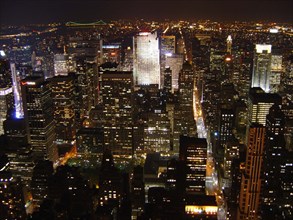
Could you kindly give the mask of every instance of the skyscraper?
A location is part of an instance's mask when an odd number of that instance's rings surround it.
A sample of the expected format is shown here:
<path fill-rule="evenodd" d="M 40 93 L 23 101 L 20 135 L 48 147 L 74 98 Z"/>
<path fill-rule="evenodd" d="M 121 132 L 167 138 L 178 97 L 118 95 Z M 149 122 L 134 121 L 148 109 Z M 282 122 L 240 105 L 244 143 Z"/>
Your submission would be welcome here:
<path fill-rule="evenodd" d="M 272 45 L 258 44 L 256 44 L 254 54 L 252 82 L 251 87 L 258 87 L 262 88 L 267 94 L 270 90 L 270 81 L 271 69 L 272 53 L 271 55 L 272 49 Z"/>
<path fill-rule="evenodd" d="M 281 105 L 282 101 L 281 97 L 277 94 L 266 93 L 260 88 L 251 88 L 249 95 L 248 104 L 248 126 L 252 124 L 253 123 L 258 123 L 264 125 L 266 125 L 266 117 L 269 112 L 269 110 L 273 104 Z"/>
<path fill-rule="evenodd" d="M 192 137 L 180 136 L 180 147 L 179 156 L 180 160 L 185 162 L 187 167 L 186 182 L 186 191 L 192 193 L 205 194 L 205 187 L 206 171 L 207 149 L 207 144 L 206 139 L 196 138 Z"/>
<path fill-rule="evenodd" d="M 7 87 L 5 88 L 0 88 L 0 135 L 4 134 L 3 122 L 6 120 L 8 111 L 9 110 L 13 108 L 13 98 L 12 87 Z"/>
<path fill-rule="evenodd" d="M 153 152 L 166 152 L 170 151 L 170 121 L 166 112 L 158 109 L 153 112 L 148 113 L 148 118 L 147 125 L 144 129 L 144 144 L 145 150 Z"/>
<path fill-rule="evenodd" d="M 239 207 L 237 219 L 241 220 L 245 219 L 254 220 L 259 219 L 260 210 L 261 194 L 261 190 L 263 178 L 262 172 L 263 170 L 263 158 L 265 146 L 265 136 L 266 130 L 264 126 L 259 124 L 252 124 L 249 129 L 245 169 L 242 175 L 240 196 L 239 203 Z"/>
<path fill-rule="evenodd" d="M 179 73 L 182 68 L 183 62 L 183 55 L 173 54 L 169 55 L 166 55 L 166 64 L 165 66 L 170 68 L 172 72 L 172 90 L 173 92 L 178 90 L 179 86 Z"/>
<path fill-rule="evenodd" d="M 136 36 L 134 37 L 133 42 L 134 43 L 133 48 L 133 54 L 134 64 L 133 69 L 134 85 L 141 85 L 158 84 L 160 87 L 160 59 L 159 42 L 158 37 L 156 32 L 153 33 L 149 32 L 141 32 Z"/>
<path fill-rule="evenodd" d="M 193 70 L 192 65 L 187 62 L 185 62 L 179 75 L 179 107 L 181 115 L 181 132 L 179 132 L 183 135 L 191 136 L 195 136 L 196 134 L 196 124 L 194 119 L 193 108 L 194 86 L 194 74 Z"/>
<path fill-rule="evenodd" d="M 262 195 L 262 214 L 263 220 L 272 216 L 280 215 L 279 205 L 279 199 L 281 198 L 282 192 L 280 187 L 281 183 L 281 165 L 283 161 L 284 157 L 285 149 L 284 128 L 285 124 L 285 118 L 284 114 L 281 110 L 278 105 L 273 105 L 270 109 L 269 113 L 266 118 L 266 126 L 267 130 L 266 137 L 266 142 L 264 160 L 264 183 Z"/>
<path fill-rule="evenodd" d="M 105 148 L 110 149 L 113 153 L 114 157 L 119 158 L 130 159 L 132 155 L 132 98 L 133 78 L 132 72 L 123 72 L 107 71 L 102 74 L 102 83 L 101 88 L 102 100 L 104 107 L 103 113 L 104 119 L 104 140 Z"/>
<path fill-rule="evenodd" d="M 75 127 L 74 100 L 74 78 L 71 76 L 56 76 L 49 79 L 49 84 L 52 94 L 54 113 L 54 119 L 56 123 L 56 144 L 74 144 L 75 140 L 76 131 Z"/>
<path fill-rule="evenodd" d="M 54 56 L 54 74 L 55 76 L 62 75 L 67 75 L 68 73 L 69 68 L 69 64 L 68 55 L 66 54 L 57 54 L 55 55 Z"/>
<path fill-rule="evenodd" d="M 53 104 L 51 94 L 48 83 L 44 81 L 42 77 L 28 77 L 21 81 L 22 87 L 22 91 L 24 112 L 24 116 L 26 120 L 29 133 L 29 141 L 32 147 L 35 158 L 40 159 L 48 159 L 54 162 L 56 161 L 58 157 L 57 150 L 55 142 L 55 123 L 53 117 Z"/>

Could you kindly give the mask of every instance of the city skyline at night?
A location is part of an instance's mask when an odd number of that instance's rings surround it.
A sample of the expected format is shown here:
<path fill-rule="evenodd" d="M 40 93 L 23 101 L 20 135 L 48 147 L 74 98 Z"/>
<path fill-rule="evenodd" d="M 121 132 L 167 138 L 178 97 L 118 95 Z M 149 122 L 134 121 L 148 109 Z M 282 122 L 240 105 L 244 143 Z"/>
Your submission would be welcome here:
<path fill-rule="evenodd" d="M 3 0 L 0 4 L 0 219 L 41 220 L 106 220 L 166 220 L 290 220 L 293 215 L 293 16 L 292 12 L 293 2 L 289 0 L 245 0 L 241 1 L 221 0 L 136 0 L 50 0 Z"/>

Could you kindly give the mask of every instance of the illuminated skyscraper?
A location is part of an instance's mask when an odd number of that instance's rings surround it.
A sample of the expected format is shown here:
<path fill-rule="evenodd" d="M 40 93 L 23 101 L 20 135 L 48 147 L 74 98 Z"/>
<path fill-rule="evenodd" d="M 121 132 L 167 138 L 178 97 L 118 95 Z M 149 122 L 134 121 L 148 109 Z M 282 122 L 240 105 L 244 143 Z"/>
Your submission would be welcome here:
<path fill-rule="evenodd" d="M 144 132 L 144 144 L 145 150 L 153 152 L 166 152 L 170 151 L 170 122 L 167 113 L 161 110 L 156 110 L 152 113 L 151 111 L 148 115 L 147 127 L 145 127 Z"/>
<path fill-rule="evenodd" d="M 132 72 L 123 72 L 107 71 L 102 74 L 102 83 L 101 87 L 102 99 L 104 107 L 103 113 L 104 119 L 104 140 L 105 148 L 110 149 L 113 153 L 114 157 L 118 158 L 129 159 L 132 157 L 132 96 L 133 78 Z"/>
<path fill-rule="evenodd" d="M 263 169 L 263 159 L 265 144 L 265 136 L 266 128 L 262 125 L 254 124 L 249 128 L 248 139 L 245 169 L 242 175 L 240 196 L 239 203 L 239 207 L 237 219 L 240 220 L 255 220 L 259 219 L 260 210 L 261 194 L 262 179 L 263 177 L 262 173 Z"/>
<path fill-rule="evenodd" d="M 53 104 L 54 110 L 54 119 L 56 123 L 56 143 L 61 144 L 73 144 L 75 141 L 75 125 L 74 104 L 75 106 L 74 99 L 74 76 L 56 76 L 49 79 L 50 88 L 52 93 Z"/>
<path fill-rule="evenodd" d="M 133 70 L 134 70 L 133 74 L 134 78 L 134 85 L 141 85 L 158 84 L 160 87 L 160 59 L 159 42 L 156 31 L 155 33 L 147 32 L 141 32 L 136 36 L 135 36 L 133 40 L 134 44 L 133 48 L 134 62 Z"/>
<path fill-rule="evenodd" d="M 251 88 L 248 101 L 248 110 L 249 122 L 248 126 L 249 126 L 253 123 L 257 123 L 261 124 L 265 126 L 266 124 L 266 117 L 269 112 L 269 110 L 273 104 L 281 105 L 282 101 L 281 97 L 277 94 L 265 93 L 262 89 L 258 88 Z"/>
<path fill-rule="evenodd" d="M 278 93 L 280 88 L 281 78 L 283 74 L 284 70 L 283 72 L 282 59 L 282 55 L 273 53 L 272 56 L 271 63 L 271 67 L 270 84 L 270 92 L 273 93 Z"/>
<path fill-rule="evenodd" d="M 254 59 L 252 81 L 251 87 L 258 87 L 262 88 L 267 94 L 270 90 L 270 83 L 271 69 L 272 53 L 271 55 L 272 49 L 272 45 L 268 45 L 256 44 L 254 56 Z"/>
<path fill-rule="evenodd" d="M 48 159 L 54 162 L 58 159 L 57 149 L 55 142 L 55 124 L 53 116 L 53 104 L 51 94 L 48 83 L 44 82 L 43 78 L 39 77 L 28 77 L 21 81 L 22 86 L 22 90 L 24 113 L 24 117 L 27 123 L 29 134 L 29 143 L 31 144 L 35 159 Z"/>

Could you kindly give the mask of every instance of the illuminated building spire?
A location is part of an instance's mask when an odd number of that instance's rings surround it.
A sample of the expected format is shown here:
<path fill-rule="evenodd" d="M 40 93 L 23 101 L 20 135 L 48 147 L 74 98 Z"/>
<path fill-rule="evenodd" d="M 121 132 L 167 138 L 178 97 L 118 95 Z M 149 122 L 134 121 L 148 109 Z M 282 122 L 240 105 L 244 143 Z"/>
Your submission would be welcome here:
<path fill-rule="evenodd" d="M 228 35 L 226 42 L 227 42 L 227 53 L 230 54 L 231 54 L 232 50 L 232 39 L 231 35 Z"/>

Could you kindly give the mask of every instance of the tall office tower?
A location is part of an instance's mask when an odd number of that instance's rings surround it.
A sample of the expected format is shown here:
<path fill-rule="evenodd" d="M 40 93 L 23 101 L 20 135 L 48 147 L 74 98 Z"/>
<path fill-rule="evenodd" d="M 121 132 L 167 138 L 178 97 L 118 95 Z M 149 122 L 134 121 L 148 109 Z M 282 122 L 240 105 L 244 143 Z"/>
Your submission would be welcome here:
<path fill-rule="evenodd" d="M 13 92 L 12 87 L 7 87 L 1 88 L 0 86 L 0 135 L 4 134 L 4 131 L 3 122 L 6 120 L 8 113 L 9 110 L 13 109 Z"/>
<path fill-rule="evenodd" d="M 220 114 L 219 119 L 219 133 L 218 131 L 219 139 L 219 147 L 214 153 L 219 155 L 220 157 L 220 161 L 223 161 L 224 157 L 224 152 L 227 142 L 232 139 L 233 133 L 232 133 L 234 126 L 235 114 L 233 110 L 231 109 L 221 108 L 219 114 Z"/>
<path fill-rule="evenodd" d="M 9 170 L 11 171 L 14 178 L 20 178 L 24 186 L 28 187 L 32 178 L 32 172 L 34 165 L 31 146 L 28 143 L 28 136 L 26 124 L 25 119 L 20 119 L 15 117 L 14 111 L 10 111 L 12 112 L 4 122 L 4 130 L 7 142 L 7 155 L 10 161 L 9 166 Z"/>
<path fill-rule="evenodd" d="M 132 215 L 132 219 L 137 219 L 143 213 L 145 205 L 145 191 L 144 176 L 143 167 L 139 166 L 135 166 L 133 172 L 133 177 L 131 181 L 131 187 Z"/>
<path fill-rule="evenodd" d="M 13 178 L 12 173 L 8 171 L 5 168 L 1 162 L 0 167 L 0 193 L 0 203 L 1 219 L 26 219 L 25 205 L 24 196 L 23 192 L 22 185 L 19 179 Z M 0 160 L 2 159 L 4 158 L 0 158 Z"/>
<path fill-rule="evenodd" d="M 268 218 L 272 216 L 280 215 L 279 206 L 279 199 L 281 198 L 282 192 L 280 187 L 281 183 L 281 178 L 280 174 L 281 170 L 281 164 L 284 158 L 285 144 L 284 134 L 285 118 L 284 114 L 281 110 L 278 105 L 273 105 L 270 109 L 269 113 L 266 118 L 266 126 L 267 130 L 266 137 L 266 143 L 264 159 L 264 183 L 262 195 L 262 215 L 263 219 Z"/>
<path fill-rule="evenodd" d="M 17 74 L 16 69 L 16 67 L 14 63 L 11 63 L 10 66 L 12 78 L 13 91 L 14 95 L 15 114 L 15 117 L 18 118 L 23 118 L 24 114 L 23 110 L 22 99 L 21 91 L 20 78 L 19 74 Z"/>
<path fill-rule="evenodd" d="M 241 189 L 239 202 L 239 206 L 237 218 L 238 220 L 244 219 L 251 220 L 255 219 L 259 219 L 260 210 L 261 194 L 261 190 L 263 178 L 262 171 L 263 173 L 263 159 L 265 144 L 265 136 L 266 130 L 264 126 L 260 124 L 252 124 L 249 129 L 248 135 L 248 142 L 247 147 L 246 158 L 245 169 L 242 175 L 241 184 Z"/>
<path fill-rule="evenodd" d="M 75 72 L 76 70 L 76 62 L 78 57 L 82 57 L 86 59 L 87 60 L 86 58 L 92 58 L 96 61 L 98 66 L 103 63 L 102 62 L 102 40 L 100 39 L 100 35 L 91 35 L 88 37 L 70 37 L 69 40 L 68 48 L 67 49 L 69 57 L 69 71 L 71 72 Z"/>
<path fill-rule="evenodd" d="M 160 37 L 160 59 L 161 77 L 161 81 L 163 84 L 163 77 L 166 66 L 167 68 L 166 61 L 166 60 L 168 56 L 172 56 L 172 54 L 175 54 L 176 50 L 176 40 L 175 36 L 170 36 L 164 35 Z"/>
<path fill-rule="evenodd" d="M 159 109 L 148 114 L 147 126 L 144 129 L 144 149 L 150 152 L 166 152 L 170 151 L 170 122 L 168 116 L 166 112 Z"/>
<path fill-rule="evenodd" d="M 21 81 L 22 87 L 22 91 L 24 112 L 24 116 L 27 123 L 28 130 L 29 134 L 29 143 L 31 144 L 35 158 L 40 159 L 48 159 L 54 162 L 58 159 L 58 155 L 56 146 L 55 141 L 55 124 L 53 116 L 53 104 L 52 100 L 51 93 L 48 82 L 46 82 L 40 77 L 28 77 Z"/>
<path fill-rule="evenodd" d="M 165 66 L 170 68 L 172 72 L 172 92 L 177 91 L 179 87 L 179 73 L 182 68 L 183 63 L 184 59 L 183 55 L 175 54 L 173 54 L 169 55 L 169 53 L 166 57 L 166 64 Z"/>
<path fill-rule="evenodd" d="M 217 70 L 222 72 L 220 73 L 224 72 L 225 66 L 225 59 L 226 53 L 221 51 L 218 51 L 214 49 L 211 49 L 210 58 L 210 70 L 212 71 Z"/>
<path fill-rule="evenodd" d="M 270 84 L 270 92 L 273 93 L 278 93 L 280 89 L 281 78 L 284 72 L 283 70 L 282 61 L 282 55 L 273 53 L 271 59 L 271 67 Z"/>
<path fill-rule="evenodd" d="M 196 124 L 194 119 L 193 108 L 194 85 L 194 72 L 192 66 L 192 65 L 187 62 L 185 62 L 179 75 L 179 107 L 181 115 L 181 135 L 194 136 L 196 135 Z"/>
<path fill-rule="evenodd" d="M 232 177 L 231 173 L 232 169 L 232 161 L 239 158 L 240 150 L 240 144 L 238 140 L 234 137 L 228 141 L 225 145 L 224 154 L 224 160 L 223 165 L 224 177 L 225 181 L 223 185 L 225 186 L 223 187 L 231 187 L 232 183 Z"/>
<path fill-rule="evenodd" d="M 227 48 L 226 52 L 229 54 L 232 54 L 232 39 L 231 35 L 228 35 L 226 42 L 227 42 Z"/>
<path fill-rule="evenodd" d="M 172 70 L 170 68 L 166 68 L 164 72 L 163 79 L 164 77 L 163 83 L 164 81 L 163 85 L 163 88 L 166 93 L 171 93 L 172 87 Z"/>
<path fill-rule="evenodd" d="M 121 43 L 110 43 L 108 44 L 103 44 L 102 48 L 103 52 L 103 63 L 107 62 L 116 63 L 118 63 L 117 64 L 121 62 Z"/>
<path fill-rule="evenodd" d="M 25 120 L 23 119 L 19 119 L 15 117 L 14 113 L 11 114 L 7 116 L 9 117 L 4 121 L 3 125 L 8 147 L 16 150 L 17 149 L 28 145 L 28 134 Z"/>
<path fill-rule="evenodd" d="M 55 54 L 54 57 L 54 74 L 55 76 L 62 75 L 67 75 L 69 70 L 69 59 L 67 54 Z"/>
<path fill-rule="evenodd" d="M 91 108 L 98 104 L 98 75 L 97 64 L 94 57 L 76 57 L 76 89 L 77 93 L 76 102 L 76 119 L 77 129 L 81 127 L 84 119 L 88 117 Z"/>
<path fill-rule="evenodd" d="M 156 32 L 152 33 L 150 32 L 141 32 L 136 36 L 134 37 L 133 42 L 133 60 L 134 64 L 133 69 L 134 85 L 141 85 L 158 84 L 160 88 L 160 59 L 159 42 L 158 37 Z"/>
<path fill-rule="evenodd" d="M 133 78 L 132 72 L 115 72 L 107 71 L 102 74 L 102 86 L 101 84 L 102 101 L 104 106 L 104 110 L 103 114 L 104 118 L 104 144 L 105 148 L 110 149 L 113 153 L 114 157 L 118 159 L 130 159 L 132 156 L 132 139 L 133 141 L 132 129 L 133 125 L 132 120 L 132 100 Z"/>
<path fill-rule="evenodd" d="M 77 128 L 81 128 L 83 120 L 87 117 L 91 108 L 98 104 L 98 67 L 101 63 L 102 55 L 102 41 L 99 35 L 93 35 L 87 38 L 75 37 L 71 37 L 69 40 L 68 50 L 69 62 L 69 72 L 76 72 L 77 81 L 76 79 L 77 93 L 76 106 L 78 107 L 76 110 L 76 120 Z"/>
<path fill-rule="evenodd" d="M 31 185 L 31 189 L 33 200 L 34 206 L 37 210 L 40 206 L 40 205 L 45 198 L 47 198 L 49 191 L 48 192 L 49 182 L 50 179 L 53 175 L 54 171 L 52 162 L 47 160 L 39 160 L 33 170 L 33 175 Z"/>
<path fill-rule="evenodd" d="M 280 207 L 281 205 L 281 210 L 283 215 L 283 219 L 289 219 L 292 217 L 293 205 L 293 184 L 292 180 L 293 170 L 293 153 L 292 151 L 288 151 L 286 150 L 283 157 L 282 158 L 280 175 L 281 179 L 281 185 L 278 187 L 281 187 L 282 191 L 281 198 L 279 201 Z"/>
<path fill-rule="evenodd" d="M 266 117 L 269 112 L 269 110 L 273 104 L 281 105 L 282 101 L 281 97 L 277 94 L 272 94 L 266 93 L 260 88 L 251 88 L 249 95 L 248 104 L 248 126 L 249 126 L 253 123 L 257 123 L 261 124 L 265 126 L 266 124 Z"/>
<path fill-rule="evenodd" d="M 48 79 L 51 92 L 51 96 L 53 100 L 54 118 L 56 126 L 56 144 L 74 144 L 76 135 L 75 120 L 74 107 L 75 109 L 74 94 L 74 80 L 73 76 L 55 76 L 55 77 Z"/>
<path fill-rule="evenodd" d="M 192 193 L 206 194 L 205 193 L 206 168 L 207 154 L 207 143 L 206 139 L 196 138 L 192 137 L 180 136 L 180 145 L 179 156 L 180 160 L 185 162 L 187 166 L 186 183 L 186 191 Z"/>
<path fill-rule="evenodd" d="M 256 44 L 254 54 L 253 68 L 252 81 L 251 87 L 258 87 L 262 88 L 267 94 L 270 90 L 270 85 L 271 67 L 272 55 L 271 53 L 272 49 L 272 45 L 270 45 Z"/>
<path fill-rule="evenodd" d="M 238 71 L 235 71 L 232 77 L 232 81 L 235 86 L 236 90 L 239 92 L 239 96 L 242 97 L 247 97 L 251 86 L 251 79 L 250 68 L 251 64 L 246 61 L 248 60 L 244 60 L 244 62 L 240 65 L 239 66 L 239 72 L 238 77 L 235 73 Z"/>
<path fill-rule="evenodd" d="M 133 51 L 131 47 L 129 45 L 124 51 L 124 58 L 121 65 L 120 66 L 121 70 L 124 71 L 133 71 Z"/>

